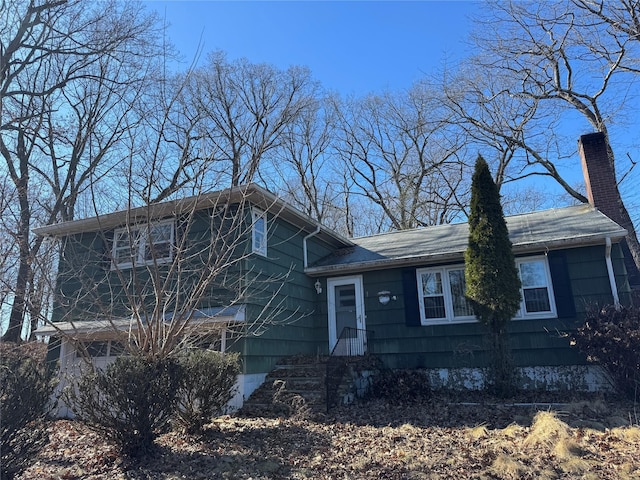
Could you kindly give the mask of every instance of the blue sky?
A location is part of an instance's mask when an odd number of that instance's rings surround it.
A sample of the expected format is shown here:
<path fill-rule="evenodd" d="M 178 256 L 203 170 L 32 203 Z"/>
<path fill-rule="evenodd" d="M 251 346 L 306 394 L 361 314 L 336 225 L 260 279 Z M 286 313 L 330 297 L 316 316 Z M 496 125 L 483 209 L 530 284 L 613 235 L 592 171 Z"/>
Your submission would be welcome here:
<path fill-rule="evenodd" d="M 202 42 L 202 61 L 208 52 L 221 49 L 232 60 L 245 57 L 252 63 L 268 63 L 284 69 L 292 65 L 309 67 L 313 77 L 325 88 L 346 95 L 364 96 L 370 92 L 396 91 L 408 88 L 423 76 L 434 74 L 448 62 L 453 65 L 472 51 L 467 38 L 472 28 L 472 17 L 484 8 L 484 2 L 467 0 L 428 1 L 208 1 L 146 0 L 147 7 L 156 11 L 169 24 L 168 37 L 185 57 L 185 68 L 194 57 Z M 616 121 L 610 127 L 609 132 L 618 149 L 618 158 L 624 162 L 627 152 L 635 158 L 639 156 L 636 143 L 629 144 L 629 139 L 637 139 L 636 121 L 620 124 Z M 577 186 L 584 180 L 576 151 L 573 157 L 555 165 L 572 184 Z M 579 136 L 594 131 L 582 116 L 575 115 L 563 123 L 575 145 Z M 563 190 L 554 182 L 535 177 L 530 182 L 550 196 L 548 207 L 555 206 L 556 196 Z M 639 210 L 640 195 L 631 193 L 629 209 Z M 628 193 L 638 182 L 628 179 L 622 187 Z M 629 213 L 640 223 L 640 216 L 637 211 Z M 638 170 L 631 174 L 640 181 Z"/>
<path fill-rule="evenodd" d="M 184 69 L 192 60 L 202 42 L 201 62 L 210 51 L 221 50 L 232 60 L 244 57 L 253 63 L 268 63 L 284 69 L 292 65 L 309 67 L 312 75 L 324 88 L 346 96 L 362 97 L 371 92 L 379 93 L 385 89 L 395 92 L 410 88 L 413 83 L 427 75 L 435 75 L 447 62 L 453 65 L 471 52 L 467 37 L 472 28 L 471 16 L 484 8 L 481 2 L 461 1 L 171 1 L 151 0 L 146 2 L 147 8 L 154 9 L 169 25 L 167 34 L 185 58 Z M 583 180 L 581 170 L 565 172 L 576 182 Z M 560 193 L 560 187 L 552 183 L 551 188 Z"/>
<path fill-rule="evenodd" d="M 168 35 L 188 61 L 193 58 L 201 38 L 204 53 L 219 49 L 227 53 L 230 60 L 244 57 L 254 63 L 268 63 L 283 68 L 293 65 L 308 66 L 314 78 L 326 88 L 344 94 L 363 95 L 372 91 L 404 89 L 423 76 L 441 66 L 445 58 L 455 59 L 465 54 L 468 48 L 465 42 L 470 26 L 469 15 L 479 8 L 477 2 L 461 1 L 408 1 L 404 2 L 374 1 L 277 1 L 246 2 L 208 1 L 154 1 L 147 2 L 148 8 L 156 10 L 170 24 Z"/>

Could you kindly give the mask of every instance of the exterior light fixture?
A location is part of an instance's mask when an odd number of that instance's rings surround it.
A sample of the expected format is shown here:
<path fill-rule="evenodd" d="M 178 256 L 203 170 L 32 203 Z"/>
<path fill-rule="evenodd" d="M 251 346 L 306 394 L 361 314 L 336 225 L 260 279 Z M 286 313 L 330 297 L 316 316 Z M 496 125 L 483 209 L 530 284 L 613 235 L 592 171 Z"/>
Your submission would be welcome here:
<path fill-rule="evenodd" d="M 314 285 L 316 291 L 318 295 L 322 293 L 322 286 L 320 280 L 317 280 Z"/>
<path fill-rule="evenodd" d="M 378 299 L 381 305 L 387 305 L 390 301 L 392 299 L 391 294 L 391 293 L 392 292 L 384 290 L 386 291 L 381 291 L 377 293 Z"/>

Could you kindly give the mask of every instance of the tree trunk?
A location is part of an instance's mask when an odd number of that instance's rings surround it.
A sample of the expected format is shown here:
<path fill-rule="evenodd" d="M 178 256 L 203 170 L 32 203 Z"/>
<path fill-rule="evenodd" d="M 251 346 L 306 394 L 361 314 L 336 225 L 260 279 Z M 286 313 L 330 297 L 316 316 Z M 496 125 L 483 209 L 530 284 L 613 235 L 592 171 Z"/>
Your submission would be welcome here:
<path fill-rule="evenodd" d="M 18 342 L 20 341 L 26 310 L 27 300 L 27 290 L 31 274 L 30 255 L 28 240 L 28 234 L 25 235 L 25 226 L 21 224 L 21 231 L 19 235 L 20 250 L 19 259 L 19 266 L 15 286 L 13 293 L 13 299 L 8 328 L 2 339 L 6 341 Z M 26 231 L 28 232 L 29 228 L 27 222 Z"/>
<path fill-rule="evenodd" d="M 506 329 L 497 329 L 493 326 L 489 326 L 490 330 L 488 334 L 489 346 L 489 357 L 488 388 L 491 393 L 501 398 L 506 398 L 514 394 L 517 387 L 515 368 L 509 344 L 509 337 Z"/>
<path fill-rule="evenodd" d="M 18 138 L 18 156 L 20 172 L 19 177 L 14 171 L 12 176 L 16 186 L 20 211 L 20 220 L 16 237 L 19 248 L 19 264 L 15 287 L 13 292 L 14 296 L 10 315 L 8 328 L 2 339 L 7 341 L 20 342 L 27 302 L 27 289 L 31 273 L 31 251 L 29 243 L 29 239 L 31 220 L 31 212 L 28 195 L 29 175 L 29 167 L 24 142 L 24 138 L 21 133 Z"/>

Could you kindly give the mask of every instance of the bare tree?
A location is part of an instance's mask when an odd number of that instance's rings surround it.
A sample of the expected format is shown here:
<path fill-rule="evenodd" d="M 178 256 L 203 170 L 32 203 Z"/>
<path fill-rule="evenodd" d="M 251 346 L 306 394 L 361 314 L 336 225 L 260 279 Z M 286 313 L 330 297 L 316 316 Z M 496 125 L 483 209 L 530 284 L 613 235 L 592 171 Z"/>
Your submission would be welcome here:
<path fill-rule="evenodd" d="M 332 151 L 335 134 L 335 113 L 331 107 L 332 103 L 328 98 L 319 98 L 309 104 L 305 110 L 284 128 L 281 145 L 275 155 L 277 159 L 273 167 L 277 179 L 266 180 L 266 184 L 274 184 L 282 197 L 312 218 L 337 231 L 344 231 L 344 219 L 341 204 L 341 189 L 337 187 L 339 179 L 335 171 L 335 159 Z"/>
<path fill-rule="evenodd" d="M 465 132 L 468 144 L 484 152 L 495 165 L 495 181 L 499 189 L 505 184 L 532 177 L 549 177 L 559 184 L 570 196 L 581 202 L 586 202 L 587 198 L 562 176 L 559 167 L 572 157 L 562 149 L 568 142 L 556 133 L 560 126 L 558 116 L 539 107 L 539 100 L 512 93 L 518 86 L 510 83 L 511 79 L 505 76 L 480 74 L 472 67 L 462 68 L 453 75 L 445 74 L 438 85 L 443 93 L 443 107 L 449 111 L 448 121 L 462 128 Z"/>
<path fill-rule="evenodd" d="M 38 229 L 38 234 L 58 236 L 63 245 L 54 318 L 50 326 L 58 331 L 58 335 L 76 341 L 83 326 L 89 325 L 101 331 L 104 338 L 116 341 L 133 354 L 158 359 L 170 357 L 189 343 L 197 343 L 209 335 L 221 335 L 229 341 L 262 334 L 266 327 L 291 322 L 304 316 L 304 312 L 282 293 L 293 266 L 267 274 L 249 266 L 255 222 L 251 214 L 251 205 L 255 204 L 251 185 L 161 203 L 157 203 L 83 220 L 81 226 L 62 224 Z M 280 208 L 274 199 L 262 199 L 264 209 L 277 216 Z M 237 316 L 241 321 L 222 324 L 216 322 L 216 317 Z M 242 322 L 247 300 L 251 302 L 251 321 Z"/>
<path fill-rule="evenodd" d="M 207 176 L 208 182 L 212 185 L 220 184 L 223 179 L 214 175 L 212 165 L 215 161 L 205 140 L 207 136 L 203 122 L 203 117 L 188 95 L 187 88 L 194 72 L 191 67 L 185 72 L 168 76 L 163 76 L 161 81 L 156 82 L 149 91 L 144 93 L 140 102 L 136 102 L 135 115 L 136 123 L 134 127 L 127 130 L 127 145 L 128 159 L 117 168 L 119 176 L 118 191 L 129 193 L 123 197 L 126 201 L 120 208 L 129 208 L 136 205 L 156 203 L 181 195 L 190 196 L 200 192 L 203 177 Z"/>
<path fill-rule="evenodd" d="M 32 1 L 26 2 L 3 2 L 0 24 L 0 151 L 3 161 L 2 172 L 10 178 L 16 216 L 15 235 L 18 257 L 12 290 L 12 307 L 5 339 L 18 341 L 26 317 L 35 325 L 42 315 L 37 306 L 42 302 L 30 300 L 34 289 L 34 264 L 42 245 L 42 238 L 30 235 L 32 224 L 48 224 L 73 218 L 78 200 L 92 183 L 106 175 L 119 158 L 114 149 L 122 137 L 127 123 L 124 119 L 138 92 L 144 89 L 149 58 L 154 55 L 157 36 L 154 17 L 144 13 L 138 4 L 110 2 L 89 5 L 80 1 Z"/>
<path fill-rule="evenodd" d="M 229 185 L 236 186 L 256 181 L 262 173 L 268 177 L 270 166 L 267 161 L 282 144 L 285 129 L 315 101 L 316 85 L 311 79 L 309 71 L 299 67 L 291 67 L 286 72 L 265 64 L 253 64 L 243 59 L 230 63 L 220 51 L 209 55 L 208 63 L 194 73 L 189 80 L 187 101 L 200 117 L 200 131 L 202 135 L 202 152 L 206 153 L 218 175 L 224 177 Z"/>
<path fill-rule="evenodd" d="M 10 184 L 9 179 L 5 178 L 0 185 L 0 289 L 0 312 L 4 313 L 12 305 L 12 291 L 14 286 L 16 267 L 15 263 L 18 257 L 16 249 L 16 243 L 10 233 L 15 226 L 15 212 L 11 209 L 15 202 L 13 197 L 14 191 Z"/>
<path fill-rule="evenodd" d="M 571 0 L 574 6 L 588 12 L 586 24 L 596 24 L 598 29 L 605 28 L 608 35 L 602 36 L 595 36 L 589 39 L 592 49 L 596 50 L 598 54 L 615 63 L 620 49 L 626 49 L 630 42 L 640 42 L 640 2 L 636 0 L 619 0 L 615 2 L 606 2 L 602 0 Z M 640 67 L 638 67 L 640 60 L 637 51 L 632 54 L 628 53 L 620 63 L 620 68 L 633 73 L 640 73 Z M 598 25 L 594 20 L 598 21 L 605 25 Z"/>
<path fill-rule="evenodd" d="M 405 94 L 373 95 L 361 100 L 351 100 L 335 108 L 340 113 L 337 150 L 352 183 L 351 195 L 359 195 L 374 203 L 384 221 L 381 225 L 381 230 L 404 229 L 451 222 L 460 212 L 462 203 L 459 198 L 464 196 L 465 165 L 458 156 L 462 148 L 454 129 L 445 131 L 446 124 L 442 117 L 433 93 L 422 85 L 417 85 Z"/>
<path fill-rule="evenodd" d="M 486 11 L 487 15 L 479 21 L 475 41 L 481 52 L 472 62 L 487 77 L 504 79 L 505 94 L 535 105 L 536 116 L 563 119 L 579 114 L 594 130 L 604 133 L 608 145 L 610 166 L 615 178 L 624 173 L 613 151 L 609 129 L 624 108 L 634 104 L 633 86 L 637 80 L 630 65 L 634 66 L 640 44 L 634 35 L 619 34 L 622 30 L 606 28 L 609 24 L 598 19 L 598 12 L 605 16 L 625 12 L 632 25 L 637 15 L 637 2 L 625 2 L 616 9 L 603 8 L 591 11 L 587 8 L 577 8 L 573 1 L 537 2 L 494 1 Z M 640 247 L 634 227 L 622 197 L 617 195 L 622 226 L 629 231 L 627 241 L 636 264 L 640 266 Z M 524 140 L 542 132 L 540 123 L 528 122 Z M 541 159 L 545 159 L 547 152 L 537 150 Z M 536 148 L 532 147 L 528 154 L 532 155 Z M 578 2 L 588 6 L 592 2 Z"/>

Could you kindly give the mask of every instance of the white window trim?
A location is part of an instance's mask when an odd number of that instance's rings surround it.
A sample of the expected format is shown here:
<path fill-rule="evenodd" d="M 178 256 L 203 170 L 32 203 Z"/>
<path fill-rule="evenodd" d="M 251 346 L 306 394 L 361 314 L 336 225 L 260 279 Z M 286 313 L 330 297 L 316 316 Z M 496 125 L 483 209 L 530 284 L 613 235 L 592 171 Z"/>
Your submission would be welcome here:
<path fill-rule="evenodd" d="M 449 278 L 449 272 L 453 270 L 459 270 L 464 269 L 464 264 L 421 268 L 416 270 L 416 279 L 418 290 L 418 297 L 421 323 L 423 326 L 470 323 L 477 322 L 476 316 L 466 316 L 454 317 L 451 289 Z M 432 273 L 439 271 L 442 277 L 444 302 L 445 304 L 445 317 L 436 319 L 426 319 L 424 313 L 424 298 L 422 294 L 422 280 L 421 275 L 424 273 Z M 542 319 L 557 318 L 557 312 L 553 287 L 548 261 L 546 255 L 540 255 L 516 258 L 516 266 L 520 275 L 520 264 L 531 262 L 541 261 L 543 265 L 546 278 L 546 284 L 547 292 L 549 297 L 550 311 L 526 313 L 523 289 L 521 288 L 521 299 L 520 308 L 512 320 Z"/>
<path fill-rule="evenodd" d="M 252 208 L 252 226 L 251 230 L 252 238 L 252 252 L 267 257 L 267 236 L 268 230 L 267 213 L 256 208 Z M 257 221 L 262 219 L 264 227 L 263 231 L 259 232 L 257 228 Z M 262 242 L 259 241 L 258 233 L 261 233 Z"/>
<path fill-rule="evenodd" d="M 165 264 L 173 261 L 175 237 L 175 219 L 169 219 L 145 224 L 138 224 L 125 227 L 119 228 L 114 231 L 114 235 L 111 255 L 112 253 L 111 266 L 112 270 L 133 268 L 134 267 L 155 264 Z M 165 257 L 147 260 L 145 258 L 145 250 L 148 238 L 146 234 L 147 229 L 153 227 L 163 225 L 171 225 L 169 256 Z M 135 259 L 127 262 L 116 263 L 117 256 L 116 251 L 118 236 L 124 233 L 132 235 L 135 232 L 143 232 L 135 250 Z"/>
<path fill-rule="evenodd" d="M 520 266 L 522 263 L 535 262 L 542 262 L 544 269 L 546 282 L 546 286 L 549 299 L 550 311 L 542 312 L 536 312 L 528 313 L 526 312 L 524 296 L 524 288 L 521 286 L 521 301 L 520 308 L 513 320 L 539 319 L 550 318 L 557 318 L 557 311 L 555 303 L 555 298 L 548 260 L 545 254 L 539 256 L 535 256 L 516 258 L 516 266 L 520 276 Z"/>
<path fill-rule="evenodd" d="M 454 314 L 451 287 L 449 279 L 449 272 L 456 270 L 464 270 L 464 264 L 456 265 L 416 269 L 416 279 L 418 287 L 418 297 L 419 303 L 421 324 L 425 326 L 432 325 L 437 325 L 459 323 L 467 323 L 478 322 L 474 315 L 454 317 Z M 422 292 L 422 279 L 421 277 L 423 273 L 434 273 L 439 271 L 442 278 L 442 282 L 445 311 L 445 317 L 441 318 L 427 319 L 424 314 L 424 298 Z"/>

